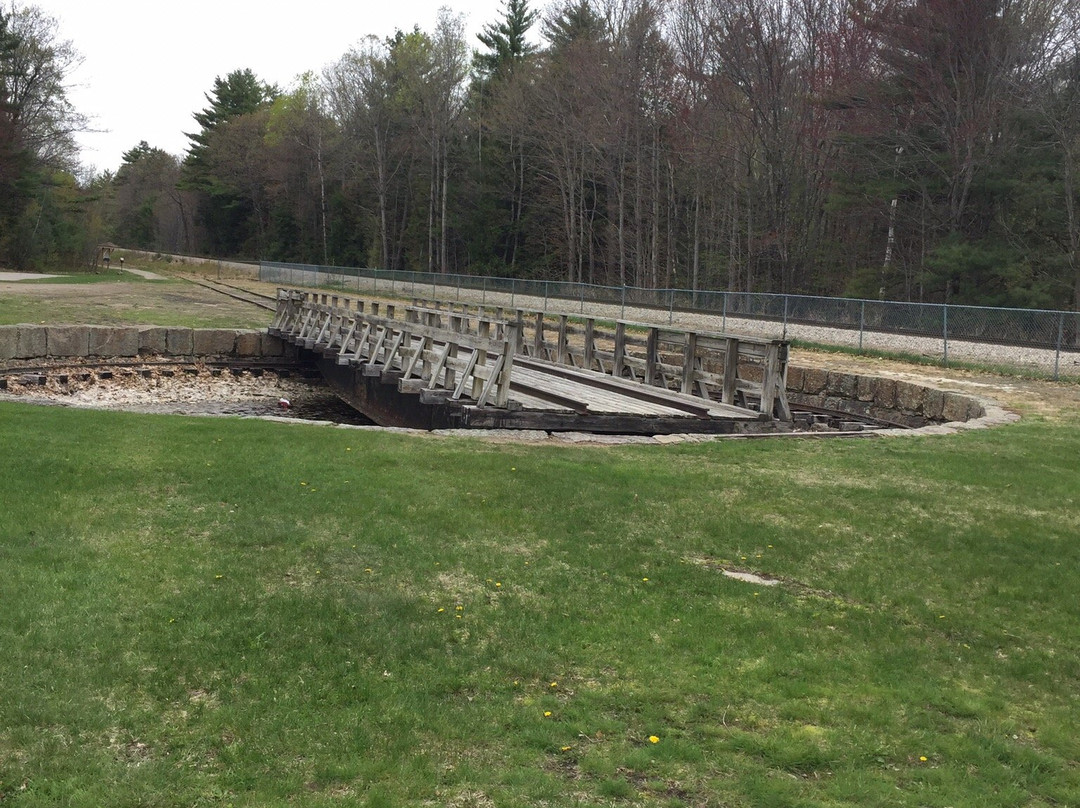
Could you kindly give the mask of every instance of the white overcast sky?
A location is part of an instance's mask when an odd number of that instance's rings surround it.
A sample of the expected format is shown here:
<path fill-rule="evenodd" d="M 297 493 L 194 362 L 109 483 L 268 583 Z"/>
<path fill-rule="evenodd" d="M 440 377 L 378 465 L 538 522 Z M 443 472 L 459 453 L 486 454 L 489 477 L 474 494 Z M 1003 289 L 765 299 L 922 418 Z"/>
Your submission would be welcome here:
<path fill-rule="evenodd" d="M 80 136 L 83 164 L 100 172 L 119 168 L 122 154 L 143 140 L 172 154 L 183 155 L 189 142 L 183 133 L 197 129 L 191 114 L 208 106 L 205 97 L 216 77 L 249 67 L 262 80 L 287 90 L 303 71 L 320 72 L 369 34 L 381 37 L 416 26 L 432 32 L 441 5 L 464 17 L 470 48 L 480 45 L 475 36 L 482 26 L 503 16 L 502 0 L 303 0 L 287 3 L 276 0 L 181 0 L 177 2 L 118 0 L 15 0 L 17 6 L 36 5 L 58 21 L 60 40 L 70 40 L 83 57 L 82 65 L 70 77 L 70 97 L 79 112 L 90 117 L 93 128 L 101 131 Z"/>

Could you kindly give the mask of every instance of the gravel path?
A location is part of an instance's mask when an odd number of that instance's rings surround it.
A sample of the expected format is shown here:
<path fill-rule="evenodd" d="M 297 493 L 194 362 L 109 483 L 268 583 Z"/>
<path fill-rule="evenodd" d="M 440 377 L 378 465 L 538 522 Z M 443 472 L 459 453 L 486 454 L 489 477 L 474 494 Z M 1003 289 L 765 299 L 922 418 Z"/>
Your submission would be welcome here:
<path fill-rule="evenodd" d="M 548 312 L 593 317 L 598 319 L 635 321 L 646 324 L 675 325 L 686 329 L 747 335 L 771 339 L 783 338 L 783 323 L 683 312 L 665 312 L 654 309 L 610 304 L 584 303 L 502 293 L 466 290 L 455 287 L 437 287 L 434 291 L 441 299 L 538 310 L 547 307 Z M 1080 373 L 1080 350 L 1062 351 L 1059 355 L 1054 350 L 954 340 L 948 340 L 948 360 L 1031 370 L 1072 377 Z M 942 339 L 866 331 L 861 334 L 856 330 L 788 323 L 787 339 L 817 344 L 919 356 L 940 360 L 944 357 L 944 345 Z M 415 295 L 431 298 L 433 287 L 397 284 L 394 293 L 406 296 Z M 361 293 L 374 292 L 374 284 L 367 280 L 368 288 L 361 281 Z M 356 286 L 356 278 L 341 279 Z M 386 293 L 385 281 L 379 291 Z"/>

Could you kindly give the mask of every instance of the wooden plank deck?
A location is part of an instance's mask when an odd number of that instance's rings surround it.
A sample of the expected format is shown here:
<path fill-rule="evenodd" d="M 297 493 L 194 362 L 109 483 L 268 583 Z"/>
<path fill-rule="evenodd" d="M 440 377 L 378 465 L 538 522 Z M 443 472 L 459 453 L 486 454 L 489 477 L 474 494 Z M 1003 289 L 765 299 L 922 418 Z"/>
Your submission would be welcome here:
<path fill-rule="evenodd" d="M 724 418 L 749 421 L 760 420 L 760 414 L 749 409 L 712 402 L 706 402 L 699 398 L 645 385 L 629 380 L 616 378 L 596 371 L 574 368 L 518 357 L 513 367 L 511 379 L 511 400 L 518 400 L 525 409 L 552 409 L 556 407 L 546 401 L 519 391 L 526 388 L 544 390 L 559 396 L 579 402 L 594 414 Z"/>
<path fill-rule="evenodd" d="M 625 334 L 625 323 L 618 323 L 613 352 L 601 341 L 601 331 L 588 322 L 583 350 L 567 341 L 571 330 L 564 316 L 559 319 L 558 344 L 548 345 L 540 313 L 531 319 L 535 329 L 527 346 L 522 339 L 523 312 L 510 319 L 412 306 L 398 306 L 280 289 L 278 311 L 269 331 L 316 356 L 322 373 L 344 399 L 383 425 L 456 426 L 658 434 L 677 432 L 739 433 L 771 431 L 776 427 L 771 396 L 777 375 L 763 359 L 786 359 L 786 353 L 770 343 L 745 343 L 726 336 L 711 349 L 727 364 L 723 376 L 706 369 L 699 347 L 717 339 L 710 335 L 650 329 L 646 338 Z M 736 376 L 741 357 L 765 367 L 764 382 Z"/>

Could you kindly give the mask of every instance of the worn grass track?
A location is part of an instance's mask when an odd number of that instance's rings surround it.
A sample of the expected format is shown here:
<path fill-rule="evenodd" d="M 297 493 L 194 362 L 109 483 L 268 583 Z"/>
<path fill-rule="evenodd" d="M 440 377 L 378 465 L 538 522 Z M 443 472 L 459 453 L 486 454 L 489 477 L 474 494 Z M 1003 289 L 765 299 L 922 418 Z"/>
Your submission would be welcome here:
<path fill-rule="evenodd" d="M 145 416 L 0 404 L 0 803 L 20 806 L 275 805 L 1047 806 L 1080 804 L 1077 574 L 1080 570 L 1080 420 L 1040 421 L 952 437 L 848 442 L 732 442 L 698 446 L 604 449 L 514 446 L 237 420 Z M 725 578 L 723 566 L 767 573 L 785 582 L 770 588 Z"/>

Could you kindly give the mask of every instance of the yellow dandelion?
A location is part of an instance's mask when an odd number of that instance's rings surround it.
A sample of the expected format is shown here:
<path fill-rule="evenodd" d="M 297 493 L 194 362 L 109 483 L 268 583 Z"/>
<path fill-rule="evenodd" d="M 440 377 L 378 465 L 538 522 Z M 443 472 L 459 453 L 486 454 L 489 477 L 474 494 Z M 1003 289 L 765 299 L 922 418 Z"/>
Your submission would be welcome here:
<path fill-rule="evenodd" d="M 925 756 L 920 756 L 919 758 L 920 762 L 927 762 L 928 758 Z"/>
<path fill-rule="evenodd" d="M 654 735 L 650 735 L 648 739 L 650 743 L 654 744 L 658 743 L 660 739 L 658 736 Z"/>
<path fill-rule="evenodd" d="M 570 746 L 565 746 L 561 747 L 561 752 L 565 752 L 570 750 L 573 748 Z"/>
<path fill-rule="evenodd" d="M 501 588 L 502 585 L 501 582 L 496 582 L 495 584 L 496 588 Z"/>
<path fill-rule="evenodd" d="M 649 580 L 649 578 L 647 577 L 643 577 L 642 580 L 644 582 L 648 582 Z"/>
<path fill-rule="evenodd" d="M 557 681 L 553 681 L 550 683 L 550 687 L 552 688 L 556 688 L 558 685 Z"/>
<path fill-rule="evenodd" d="M 553 714 L 552 713 L 551 711 L 544 711 L 544 717 L 549 717 Z"/>
<path fill-rule="evenodd" d="M 441 613 L 445 612 L 445 608 L 441 607 L 437 610 L 437 613 Z"/>
<path fill-rule="evenodd" d="M 457 612 L 463 611 L 463 606 L 461 605 L 457 605 L 455 608 Z"/>

